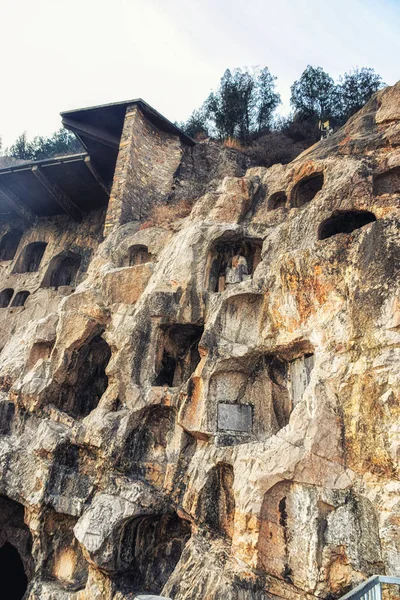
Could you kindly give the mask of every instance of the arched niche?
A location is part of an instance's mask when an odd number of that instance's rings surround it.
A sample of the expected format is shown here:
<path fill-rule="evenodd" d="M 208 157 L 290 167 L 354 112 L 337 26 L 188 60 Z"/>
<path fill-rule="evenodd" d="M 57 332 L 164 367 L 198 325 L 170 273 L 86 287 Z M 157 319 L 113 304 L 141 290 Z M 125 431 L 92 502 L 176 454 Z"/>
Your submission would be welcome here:
<path fill-rule="evenodd" d="M 292 519 L 292 514 L 295 509 L 292 498 L 290 494 L 291 486 L 290 482 L 280 482 L 273 486 L 264 496 L 260 516 L 260 529 L 258 543 L 258 568 L 263 570 L 272 575 L 283 579 L 289 583 L 292 583 L 289 559 L 288 541 L 293 532 L 290 526 Z"/>
<path fill-rule="evenodd" d="M 322 172 L 318 172 L 311 175 L 300 180 L 293 189 L 291 197 L 291 208 L 299 208 L 310 202 L 322 188 L 324 183 L 324 176 Z"/>
<path fill-rule="evenodd" d="M 121 579 L 127 584 L 132 592 L 143 591 L 154 594 L 160 594 L 167 581 L 174 570 L 191 535 L 191 528 L 188 522 L 178 517 L 176 513 L 169 514 L 146 516 L 133 519 L 126 524 L 121 534 L 118 552 L 119 569 L 123 572 Z"/>
<path fill-rule="evenodd" d="M 280 208 L 285 208 L 287 201 L 287 197 L 285 192 L 281 191 L 280 191 L 271 195 L 269 199 L 268 200 L 268 210 L 274 210 Z"/>
<path fill-rule="evenodd" d="M 82 418 L 86 416 L 96 407 L 108 384 L 108 378 L 105 371 L 111 356 L 111 350 L 108 344 L 100 335 L 96 335 L 82 347 L 74 353 L 64 382 L 62 383 L 54 403 L 58 408 L 76 419 Z"/>
<path fill-rule="evenodd" d="M 14 257 L 21 239 L 23 233 L 15 231 L 11 231 L 4 235 L 0 243 L 0 261 L 12 260 Z"/>
<path fill-rule="evenodd" d="M 375 175 L 373 179 L 373 189 L 374 195 L 379 196 L 385 194 L 396 194 L 400 193 L 400 166 L 388 170 L 382 173 Z"/>
<path fill-rule="evenodd" d="M 372 222 L 376 221 L 375 215 L 369 211 L 337 211 L 330 217 L 321 223 L 318 232 L 318 239 L 323 240 L 341 233 L 348 234 Z"/>
<path fill-rule="evenodd" d="M 5 497 L 0 497 L 0 558 L 1 596 L 10 600 L 22 600 L 27 590 L 29 581 L 33 575 L 34 569 L 34 565 L 32 555 L 32 537 L 29 529 L 24 521 L 24 507 L 20 504 Z"/>
<path fill-rule="evenodd" d="M 12 288 L 6 288 L 0 292 L 0 308 L 4 308 L 8 307 L 12 297 L 13 297 L 14 291 Z"/>
<path fill-rule="evenodd" d="M 225 290 L 227 285 L 232 285 L 251 278 L 257 266 L 261 260 L 262 241 L 257 239 L 243 238 L 236 238 L 227 239 L 223 238 L 215 241 L 212 245 L 209 252 L 206 271 L 206 285 L 209 291 L 216 292 L 221 292 Z"/>
<path fill-rule="evenodd" d="M 20 307 L 24 306 L 27 299 L 29 297 L 30 293 L 29 291 L 19 291 L 15 296 L 11 304 L 12 307 Z"/>
<path fill-rule="evenodd" d="M 129 247 L 128 251 L 128 255 L 126 261 L 126 266 L 135 266 L 147 263 L 153 261 L 154 257 L 149 251 L 147 246 L 145 245 L 136 244 Z"/>
<path fill-rule="evenodd" d="M 314 367 L 314 356 L 311 352 L 302 354 L 291 360 L 290 353 L 287 358 L 280 355 L 267 355 L 264 359 L 268 369 L 268 374 L 272 384 L 271 389 L 273 408 L 278 428 L 280 429 L 286 426 L 289 422 L 290 416 L 293 410 L 302 399 L 311 379 L 311 374 Z"/>
<path fill-rule="evenodd" d="M 62 286 L 74 286 L 81 263 L 82 257 L 76 253 L 70 252 L 66 254 L 61 254 L 52 258 L 42 282 L 41 287 L 53 287 L 56 289 Z"/>
<path fill-rule="evenodd" d="M 156 375 L 153 386 L 161 386 L 176 387 L 186 382 L 189 378 L 196 368 L 200 360 L 200 355 L 198 349 L 199 342 L 205 327 L 192 324 L 172 324 L 160 326 L 155 366 L 154 368 Z"/>
<path fill-rule="evenodd" d="M 206 526 L 216 535 L 222 536 L 231 539 L 233 535 L 235 512 L 235 503 L 233 491 L 234 474 L 233 467 L 226 463 L 221 463 L 210 470 L 205 484 L 199 495 L 196 511 L 196 520 Z"/>
<path fill-rule="evenodd" d="M 13 271 L 15 273 L 35 272 L 39 270 L 40 264 L 47 246 L 47 242 L 34 242 L 29 244 L 24 248 L 19 256 L 16 264 Z"/>

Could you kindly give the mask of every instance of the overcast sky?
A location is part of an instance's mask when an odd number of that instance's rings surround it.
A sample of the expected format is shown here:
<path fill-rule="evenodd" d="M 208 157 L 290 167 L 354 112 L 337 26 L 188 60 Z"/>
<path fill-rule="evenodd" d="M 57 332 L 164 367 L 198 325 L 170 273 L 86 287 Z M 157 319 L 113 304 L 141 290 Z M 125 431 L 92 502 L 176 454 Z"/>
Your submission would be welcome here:
<path fill-rule="evenodd" d="M 141 97 L 171 120 L 185 120 L 194 109 L 200 106 L 210 91 L 216 87 L 225 68 L 266 65 L 278 79 L 278 89 L 284 102 L 283 111 L 289 109 L 290 86 L 308 64 L 324 67 L 334 78 L 353 67 L 372 66 L 389 85 L 400 79 L 400 0 L 67 0 L 3 0 L 1 13 L 0 50 L 2 58 L 1 72 L 0 131 L 4 146 L 10 145 L 21 131 L 27 130 L 29 138 L 39 134 L 48 135 L 60 126 L 59 111 Z"/>

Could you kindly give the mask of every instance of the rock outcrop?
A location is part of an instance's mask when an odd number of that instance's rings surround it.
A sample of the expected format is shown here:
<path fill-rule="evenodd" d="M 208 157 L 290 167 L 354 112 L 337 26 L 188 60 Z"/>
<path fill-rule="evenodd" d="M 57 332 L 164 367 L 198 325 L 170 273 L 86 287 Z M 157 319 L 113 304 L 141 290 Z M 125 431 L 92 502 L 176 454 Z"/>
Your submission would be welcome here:
<path fill-rule="evenodd" d="M 47 238 L 45 264 L 35 273 L 14 273 L 19 256 L 2 263 L 2 289 L 30 289 L 26 306 L 2 308 L 0 430 L 0 539 L 17 549 L 28 579 L 28 600 L 129 600 L 138 592 L 158 593 L 176 600 L 252 600 L 338 597 L 353 585 L 374 573 L 399 575 L 400 339 L 399 269 L 400 265 L 400 84 L 381 91 L 337 133 L 312 147 L 290 164 L 246 170 L 235 154 L 219 155 L 214 145 L 210 151 L 215 169 L 207 166 L 207 147 L 180 151 L 176 139 L 173 146 L 173 168 L 163 164 L 165 201 L 159 205 L 154 187 L 143 218 L 112 220 L 103 239 L 104 210 L 94 211 L 79 226 L 63 216 L 44 217 L 22 238 L 32 243 Z M 48 268 L 60 247 L 85 248 L 85 269 L 79 271 L 76 285 L 50 286 Z M 187 217 L 174 212 L 188 190 Z M 186 157 L 176 172 L 177 156 Z M 114 179 L 113 191 L 123 185 Z"/>

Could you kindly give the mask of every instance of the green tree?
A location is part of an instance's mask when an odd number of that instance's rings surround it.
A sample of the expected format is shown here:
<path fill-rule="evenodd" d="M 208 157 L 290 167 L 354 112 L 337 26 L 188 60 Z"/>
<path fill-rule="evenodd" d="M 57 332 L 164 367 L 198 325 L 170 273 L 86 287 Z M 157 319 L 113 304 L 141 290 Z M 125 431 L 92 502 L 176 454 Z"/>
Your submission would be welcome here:
<path fill-rule="evenodd" d="M 385 85 L 381 77 L 371 68 L 364 67 L 360 69 L 355 69 L 344 74 L 339 80 L 340 81 L 338 89 L 341 107 L 341 119 L 343 123 L 351 116 L 361 109 L 371 96 Z"/>
<path fill-rule="evenodd" d="M 183 123 L 177 123 L 177 126 L 181 128 L 187 135 L 195 139 L 199 137 L 208 137 L 208 129 L 206 119 L 203 109 L 199 109 L 194 111 L 187 121 Z"/>
<path fill-rule="evenodd" d="M 290 101 L 295 111 L 296 116 L 303 118 L 311 118 L 324 120 L 333 117 L 337 112 L 338 91 L 333 79 L 320 67 L 312 67 L 309 64 L 302 74 L 299 80 L 295 81 L 291 87 L 291 97 Z"/>
<path fill-rule="evenodd" d="M 30 160 L 41 160 L 57 156 L 78 153 L 83 151 L 82 146 L 74 134 L 63 128 L 61 128 L 49 137 L 37 136 L 30 142 L 28 142 L 26 132 L 22 133 L 11 147 L 6 151 L 7 155 L 17 159 Z"/>
<path fill-rule="evenodd" d="M 280 101 L 280 96 L 275 90 L 275 77 L 271 75 L 268 68 L 247 70 L 238 69 L 226 70 L 220 82 L 219 88 L 210 94 L 203 106 L 204 113 L 212 131 L 220 138 L 236 137 L 244 141 L 248 140 L 251 134 L 258 131 L 267 130 L 271 125 L 273 113 Z"/>
<path fill-rule="evenodd" d="M 32 145 L 27 139 L 27 135 L 26 131 L 19 135 L 18 137 L 12 146 L 8 150 L 6 154 L 14 158 L 24 160 L 32 160 L 34 155 Z"/>
<path fill-rule="evenodd" d="M 273 114 L 277 107 L 281 103 L 280 95 L 275 90 L 275 82 L 277 78 L 270 73 L 266 67 L 259 72 L 257 80 L 258 107 L 257 112 L 257 129 L 259 133 L 270 130 L 273 119 Z"/>

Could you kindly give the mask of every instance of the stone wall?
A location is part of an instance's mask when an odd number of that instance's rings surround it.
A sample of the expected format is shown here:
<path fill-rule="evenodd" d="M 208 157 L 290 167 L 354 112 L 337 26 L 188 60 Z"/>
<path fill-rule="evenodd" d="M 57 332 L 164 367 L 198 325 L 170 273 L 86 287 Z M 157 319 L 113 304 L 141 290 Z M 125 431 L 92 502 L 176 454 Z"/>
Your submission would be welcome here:
<path fill-rule="evenodd" d="M 115 227 L 131 221 L 145 220 L 149 215 L 153 206 L 166 202 L 171 191 L 174 174 L 180 163 L 183 149 L 182 143 L 178 136 L 160 130 L 145 117 L 139 107 L 131 106 L 127 108 L 120 146 L 109 203 L 105 226 L 105 236 Z"/>

